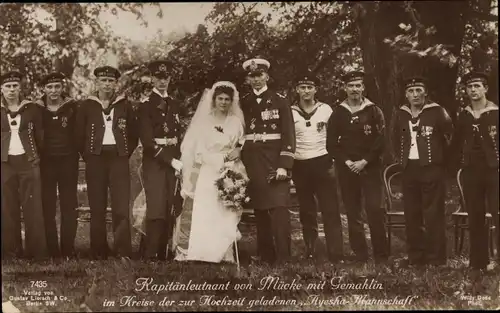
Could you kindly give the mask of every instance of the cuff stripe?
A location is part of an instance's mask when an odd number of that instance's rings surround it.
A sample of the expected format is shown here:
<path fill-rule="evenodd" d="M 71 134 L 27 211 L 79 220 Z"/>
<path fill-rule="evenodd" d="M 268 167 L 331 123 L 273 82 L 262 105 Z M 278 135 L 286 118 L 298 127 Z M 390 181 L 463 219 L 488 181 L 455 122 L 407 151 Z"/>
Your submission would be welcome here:
<path fill-rule="evenodd" d="M 280 154 L 282 156 L 288 156 L 294 158 L 294 153 L 286 151 L 281 151 Z"/>

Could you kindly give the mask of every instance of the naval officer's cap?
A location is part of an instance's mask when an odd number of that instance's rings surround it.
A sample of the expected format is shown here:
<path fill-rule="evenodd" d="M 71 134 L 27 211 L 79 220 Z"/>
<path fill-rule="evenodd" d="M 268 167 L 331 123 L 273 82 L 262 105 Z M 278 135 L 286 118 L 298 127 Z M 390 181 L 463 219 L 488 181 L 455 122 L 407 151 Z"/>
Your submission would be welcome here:
<path fill-rule="evenodd" d="M 165 60 L 155 60 L 157 61 L 153 61 L 148 64 L 148 68 L 150 72 L 154 77 L 161 78 L 167 78 L 169 77 L 171 73 L 173 68 L 173 64 L 169 61 Z"/>
<path fill-rule="evenodd" d="M 263 58 L 259 56 L 258 56 L 245 61 L 242 65 L 243 69 L 246 71 L 249 76 L 257 76 L 263 73 L 267 73 L 270 67 L 270 62 Z"/>

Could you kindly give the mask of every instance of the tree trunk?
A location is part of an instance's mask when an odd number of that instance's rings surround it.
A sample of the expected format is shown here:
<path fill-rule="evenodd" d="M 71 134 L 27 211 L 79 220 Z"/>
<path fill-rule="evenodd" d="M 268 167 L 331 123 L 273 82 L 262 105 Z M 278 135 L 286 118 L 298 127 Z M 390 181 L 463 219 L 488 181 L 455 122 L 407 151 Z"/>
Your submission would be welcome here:
<path fill-rule="evenodd" d="M 382 108 L 386 119 L 386 125 L 392 125 L 392 114 L 404 101 L 402 78 L 413 75 L 422 75 L 428 79 L 430 98 L 443 106 L 454 117 L 458 107 L 458 102 L 455 97 L 455 91 L 458 69 L 457 63 L 450 66 L 441 62 L 434 57 L 421 58 L 411 55 L 393 52 L 389 46 L 383 42 L 385 38 L 393 38 L 400 33 L 399 24 L 419 23 L 425 28 L 432 26 L 436 27 L 436 33 L 430 38 L 429 45 L 443 44 L 455 55 L 459 56 L 465 32 L 465 21 L 463 17 L 469 8 L 467 2 L 461 1 L 415 1 L 410 3 L 417 14 L 410 16 L 406 10 L 404 2 L 386 1 L 388 2 L 363 2 L 354 4 L 353 9 L 355 13 L 366 76 L 365 84 L 368 97 Z M 386 136 L 387 152 L 391 146 L 391 136 Z M 391 159 L 388 152 L 383 156 L 386 162 Z M 392 129 L 388 128 L 388 133 L 392 133 Z"/>
<path fill-rule="evenodd" d="M 54 71 L 62 72 L 68 79 L 71 79 L 74 71 L 75 61 L 77 57 L 76 53 L 70 51 L 69 53 L 68 55 L 62 55 L 62 52 L 66 45 L 68 50 L 70 50 L 69 47 L 70 43 L 65 40 L 62 40 L 61 35 L 66 32 L 64 22 L 64 17 L 56 12 L 54 14 L 56 21 L 56 42 L 58 46 L 59 50 L 58 55 L 53 56 L 52 65 Z M 71 94 L 71 89 L 72 85 L 68 83 L 66 91 L 69 94 Z"/>
<path fill-rule="evenodd" d="M 442 44 L 446 46 L 454 56 L 460 55 L 465 32 L 465 28 L 466 22 L 464 17 L 470 8 L 468 2 L 464 1 L 414 1 L 413 6 L 419 13 L 422 23 L 428 27 L 434 25 L 436 32 L 430 43 L 431 45 L 438 44 Z M 458 71 L 458 62 L 450 66 L 441 62 L 435 57 L 423 59 L 424 63 L 422 67 L 424 76 L 428 79 L 431 98 L 445 108 L 454 120 L 458 111 L 459 103 L 456 98 L 455 93 Z M 407 67 L 412 67 L 408 63 Z"/>
<path fill-rule="evenodd" d="M 363 63 L 366 76 L 365 81 L 366 93 L 367 97 L 379 106 L 383 111 L 386 121 L 386 143 L 387 149 L 385 149 L 384 161 L 388 163 L 392 161 L 390 150 L 391 144 L 390 127 L 393 111 L 401 105 L 401 88 L 400 65 L 398 58 L 388 45 L 383 42 L 384 38 L 393 37 L 397 28 L 399 23 L 404 21 L 396 20 L 391 17 L 398 16 L 404 16 L 404 9 L 396 2 L 384 2 L 380 3 L 368 2 L 362 2 L 354 5 L 354 8 L 359 35 L 359 41 L 362 52 Z"/>

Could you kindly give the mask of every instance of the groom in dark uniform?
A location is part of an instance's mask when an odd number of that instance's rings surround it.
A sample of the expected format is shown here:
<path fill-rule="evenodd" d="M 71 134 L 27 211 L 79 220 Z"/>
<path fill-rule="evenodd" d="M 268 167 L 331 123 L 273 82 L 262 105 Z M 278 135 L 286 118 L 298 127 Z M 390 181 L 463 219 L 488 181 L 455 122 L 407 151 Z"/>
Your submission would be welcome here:
<path fill-rule="evenodd" d="M 293 165 L 295 149 L 295 134 L 292 114 L 290 105 L 283 96 L 268 89 L 267 84 L 269 77 L 267 72 L 271 64 L 267 60 L 260 58 L 255 58 L 243 62 L 243 68 L 248 74 L 248 81 L 253 90 L 242 97 L 241 104 L 246 123 L 245 140 L 242 151 L 242 159 L 250 179 L 249 194 L 255 213 L 257 225 L 257 236 L 258 254 L 261 260 L 270 263 L 287 261 L 291 255 L 290 242 L 290 218 L 288 208 L 290 202 L 289 183 L 290 172 Z"/>
<path fill-rule="evenodd" d="M 147 209 L 146 214 L 146 235 L 143 248 L 145 258 L 165 260 L 168 242 L 171 236 L 174 220 L 174 216 L 170 210 L 174 204 L 175 197 L 176 173 L 181 171 L 182 165 L 180 161 L 180 128 L 178 110 L 178 102 L 168 95 L 167 90 L 170 80 L 171 66 L 169 62 L 161 60 L 149 63 L 149 69 L 153 76 L 153 91 L 139 108 L 140 140 L 143 146 L 143 170 Z M 169 249 L 169 260 L 173 255 Z"/>

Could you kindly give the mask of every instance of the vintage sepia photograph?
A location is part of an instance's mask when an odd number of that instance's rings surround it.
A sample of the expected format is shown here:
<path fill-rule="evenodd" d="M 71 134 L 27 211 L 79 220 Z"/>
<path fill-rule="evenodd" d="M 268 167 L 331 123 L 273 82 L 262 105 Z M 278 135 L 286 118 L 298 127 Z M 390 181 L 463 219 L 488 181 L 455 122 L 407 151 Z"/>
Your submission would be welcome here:
<path fill-rule="evenodd" d="M 500 310 L 498 0 L 439 1 L 224 2 L 0 3 L 0 12 L 2 313 L 53 312 L 281 311 L 398 310 Z"/>

